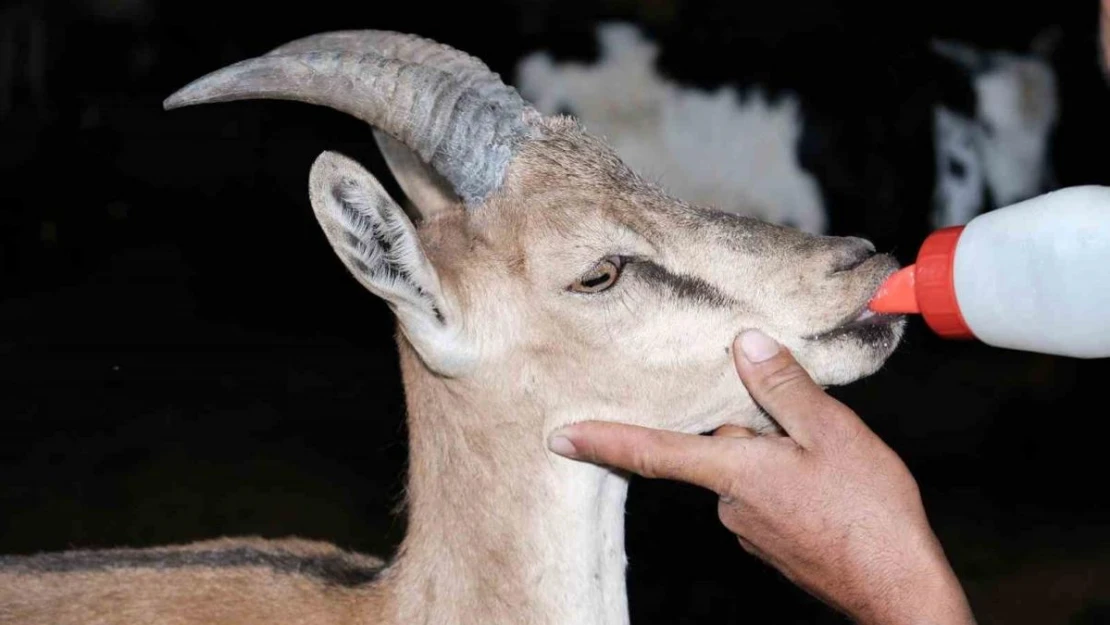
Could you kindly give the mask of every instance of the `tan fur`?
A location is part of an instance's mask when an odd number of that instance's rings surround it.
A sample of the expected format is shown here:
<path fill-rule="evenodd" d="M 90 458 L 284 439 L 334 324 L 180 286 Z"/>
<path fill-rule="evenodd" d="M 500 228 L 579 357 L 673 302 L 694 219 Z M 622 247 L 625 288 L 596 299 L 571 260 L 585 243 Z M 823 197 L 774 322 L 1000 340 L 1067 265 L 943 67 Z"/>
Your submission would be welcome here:
<path fill-rule="evenodd" d="M 852 322 L 896 263 L 881 254 L 862 260 L 863 242 L 802 232 L 685 204 L 639 178 L 601 141 L 586 134 L 568 117 L 542 119 L 540 139 L 524 145 L 511 164 L 503 188 L 480 207 L 438 206 L 413 231 L 400 220 L 390 236 L 416 250 L 398 262 L 408 277 L 385 279 L 353 259 L 342 202 L 353 202 L 375 215 L 403 215 L 367 171 L 343 156 L 324 154 L 312 168 L 310 198 L 326 236 L 354 277 L 395 307 L 410 440 L 410 464 L 406 488 L 408 532 L 399 551 L 373 582 L 330 583 L 289 563 L 324 558 L 362 572 L 376 562 L 313 542 L 209 541 L 177 550 L 261 553 L 276 565 L 188 565 L 161 571 L 149 568 L 50 573 L 49 557 L 0 561 L 0 623 L 7 625 L 175 625 L 280 623 L 614 625 L 628 622 L 624 583 L 623 510 L 627 476 L 553 455 L 545 447 L 546 436 L 561 425 L 585 419 L 621 421 L 687 432 L 704 432 L 729 422 L 765 431 L 776 426 L 754 405 L 734 371 L 728 346 L 739 331 L 757 326 L 789 346 L 820 384 L 845 384 L 876 371 L 899 343 L 901 321 L 883 321 L 871 335 L 856 333 L 825 339 L 806 338 Z M 566 287 L 611 253 L 636 256 L 610 291 L 588 295 L 569 292 Z"/>
<path fill-rule="evenodd" d="M 27 574 L 0 569 L 0 623 L 7 625 L 102 625 L 124 623 L 155 625 L 271 625 L 278 623 L 340 624 L 365 622 L 361 615 L 379 613 L 383 595 L 375 588 L 355 589 L 329 587 L 307 576 L 277 572 L 264 567 L 154 569 L 146 568 Z M 273 553 L 287 552 L 302 555 L 339 554 L 366 567 L 381 566 L 382 560 L 344 552 L 331 544 L 297 539 L 266 539 L 248 537 L 235 539 L 224 538 L 159 548 L 160 552 L 227 550 L 245 546 Z"/>

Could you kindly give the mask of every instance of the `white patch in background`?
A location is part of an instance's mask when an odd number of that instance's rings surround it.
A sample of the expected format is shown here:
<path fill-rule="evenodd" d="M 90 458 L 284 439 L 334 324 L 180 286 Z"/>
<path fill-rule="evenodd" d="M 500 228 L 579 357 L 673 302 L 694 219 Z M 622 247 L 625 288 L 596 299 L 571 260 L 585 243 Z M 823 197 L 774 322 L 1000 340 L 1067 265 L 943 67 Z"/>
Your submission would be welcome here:
<path fill-rule="evenodd" d="M 799 165 L 796 149 L 803 121 L 798 100 L 789 96 L 773 104 L 758 90 L 743 98 L 734 86 L 708 91 L 682 87 L 661 77 L 653 67 L 659 50 L 636 26 L 620 22 L 603 24 L 597 29 L 601 53 L 597 64 L 555 63 L 547 52 L 534 52 L 520 61 L 515 80 L 523 95 L 547 115 L 570 109 L 590 131 L 606 138 L 630 167 L 686 201 L 825 234 L 828 219 L 817 181 Z M 965 66 L 979 105 L 972 120 L 939 105 L 933 113 L 937 164 L 932 221 L 934 227 L 965 224 L 980 213 L 1051 190 L 1049 143 L 1058 114 L 1056 78 L 1044 52 L 1020 54 L 979 50 L 961 43 L 935 42 L 933 50 Z M 988 189 L 992 204 L 984 204 Z"/>
<path fill-rule="evenodd" d="M 790 96 L 773 105 L 759 91 L 744 99 L 733 86 L 710 92 L 682 87 L 661 77 L 653 66 L 659 50 L 633 24 L 607 23 L 598 28 L 601 55 L 597 64 L 555 63 L 545 52 L 535 52 L 522 59 L 517 68 L 516 83 L 522 94 L 545 114 L 554 114 L 568 107 L 589 131 L 605 138 L 631 168 L 685 201 L 794 227 L 817 234 L 824 234 L 828 223 L 817 180 L 799 165 L 796 148 L 803 124 L 797 100 Z"/>
<path fill-rule="evenodd" d="M 1049 145 L 1059 112 L 1057 85 L 1055 73 L 1044 52 L 1021 54 L 977 50 L 962 43 L 934 42 L 935 52 L 958 62 L 967 69 L 977 101 L 976 119 L 969 120 L 942 109 L 937 110 L 936 142 L 938 155 L 937 208 L 934 214 L 934 226 L 962 225 L 981 212 L 1012 204 L 1053 189 Z M 962 185 L 970 185 L 953 179 L 942 167 L 945 154 L 958 154 L 967 159 L 965 140 L 972 138 L 975 158 L 986 188 L 990 191 L 992 204 L 969 212 L 969 199 L 957 189 Z"/>
<path fill-rule="evenodd" d="M 1058 117 L 1057 87 L 1055 74 L 1051 66 L 1042 59 L 996 54 L 997 69 L 976 76 L 975 84 L 978 100 L 978 117 L 987 130 L 982 139 L 982 156 L 988 183 L 995 200 L 1000 206 L 1014 203 L 1043 192 L 1050 177 L 1049 140 Z"/>
<path fill-rule="evenodd" d="M 934 228 L 938 228 L 964 224 L 983 210 L 985 180 L 980 154 L 982 127 L 977 121 L 943 107 L 937 107 L 934 113 L 936 172 L 934 207 L 931 221 Z"/>

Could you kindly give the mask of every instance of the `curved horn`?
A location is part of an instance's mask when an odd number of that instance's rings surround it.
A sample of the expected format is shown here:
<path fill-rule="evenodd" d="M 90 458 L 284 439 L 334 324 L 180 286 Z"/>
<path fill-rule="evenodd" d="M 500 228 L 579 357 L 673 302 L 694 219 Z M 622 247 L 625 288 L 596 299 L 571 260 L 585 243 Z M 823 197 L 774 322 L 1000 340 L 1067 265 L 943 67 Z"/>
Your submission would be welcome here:
<path fill-rule="evenodd" d="M 418 58 L 420 49 L 431 49 L 434 57 L 442 59 L 445 46 L 417 38 L 407 45 L 405 35 L 386 33 L 384 50 L 355 51 L 318 48 L 306 51 L 295 48 L 236 63 L 194 81 L 164 100 L 166 110 L 190 105 L 258 98 L 291 100 L 326 106 L 352 115 L 400 140 L 440 173 L 464 201 L 472 205 L 483 201 L 500 186 L 506 169 L 519 144 L 534 136 L 535 128 L 525 119 L 531 108 L 514 90 L 489 71 L 474 71 L 473 60 L 458 66 L 458 74 L 408 60 Z"/>
<path fill-rule="evenodd" d="M 321 33 L 308 36 L 289 42 L 270 51 L 267 55 L 291 54 L 324 50 L 357 53 L 374 52 L 390 58 L 435 68 L 449 73 L 461 79 L 491 79 L 490 82 L 501 83 L 500 77 L 478 58 L 450 46 L 419 36 L 391 31 L 373 30 L 347 30 Z"/>
<path fill-rule="evenodd" d="M 462 80 L 483 80 L 486 84 L 497 87 L 502 80 L 485 63 L 476 57 L 444 44 L 420 36 L 380 30 L 344 30 L 319 33 L 289 42 L 270 51 L 266 55 L 281 55 L 325 50 L 338 52 L 357 53 L 376 52 L 388 57 L 445 71 Z M 423 220 L 450 209 L 458 200 L 457 195 L 446 182 L 413 152 L 388 134 L 375 127 L 373 134 L 387 165 L 404 193 L 411 199 L 417 215 Z"/>

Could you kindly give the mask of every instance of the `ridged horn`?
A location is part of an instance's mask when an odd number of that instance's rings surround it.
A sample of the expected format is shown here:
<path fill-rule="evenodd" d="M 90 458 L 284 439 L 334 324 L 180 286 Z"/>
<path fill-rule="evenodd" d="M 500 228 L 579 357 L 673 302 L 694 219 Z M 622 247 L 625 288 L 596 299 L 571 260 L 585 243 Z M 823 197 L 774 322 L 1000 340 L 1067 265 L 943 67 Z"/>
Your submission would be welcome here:
<path fill-rule="evenodd" d="M 385 31 L 361 31 L 363 43 L 355 49 L 306 45 L 313 37 L 297 40 L 262 56 L 236 63 L 195 80 L 163 101 L 167 110 L 191 105 L 250 99 L 282 99 L 326 106 L 356 117 L 401 141 L 447 180 L 457 195 L 470 205 L 481 203 L 501 186 L 506 169 L 518 147 L 536 134 L 527 118 L 532 109 L 516 92 L 476 59 L 440 44 L 421 38 Z M 337 33 L 329 33 L 327 41 L 335 44 Z"/>
<path fill-rule="evenodd" d="M 289 42 L 270 51 L 267 55 L 281 55 L 324 50 L 357 53 L 375 52 L 391 58 L 434 68 L 447 72 L 463 80 L 482 80 L 494 85 L 502 84 L 500 76 L 495 73 L 480 59 L 450 46 L 419 36 L 391 31 L 373 30 L 346 30 L 321 33 L 308 36 Z"/>

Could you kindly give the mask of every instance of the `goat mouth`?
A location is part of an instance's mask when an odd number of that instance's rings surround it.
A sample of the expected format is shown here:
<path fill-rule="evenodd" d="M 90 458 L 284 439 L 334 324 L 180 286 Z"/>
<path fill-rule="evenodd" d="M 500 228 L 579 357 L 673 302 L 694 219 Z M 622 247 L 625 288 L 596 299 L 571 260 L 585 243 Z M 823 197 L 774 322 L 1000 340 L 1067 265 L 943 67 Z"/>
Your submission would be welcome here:
<path fill-rule="evenodd" d="M 847 321 L 829 330 L 816 334 L 804 337 L 806 340 L 817 341 L 828 341 L 847 336 L 851 336 L 868 343 L 883 341 L 891 338 L 894 326 L 904 320 L 905 315 L 876 313 L 868 309 L 866 305 Z"/>
<path fill-rule="evenodd" d="M 885 281 L 899 269 L 898 263 L 887 255 L 878 255 L 868 259 L 869 261 L 877 259 L 885 260 L 883 270 L 874 277 L 874 283 L 867 300 L 832 328 L 821 332 L 802 337 L 805 340 L 821 342 L 831 341 L 844 337 L 853 337 L 867 344 L 889 343 L 894 337 L 897 327 L 904 322 L 906 315 L 877 313 L 869 309 L 871 299 Z"/>

